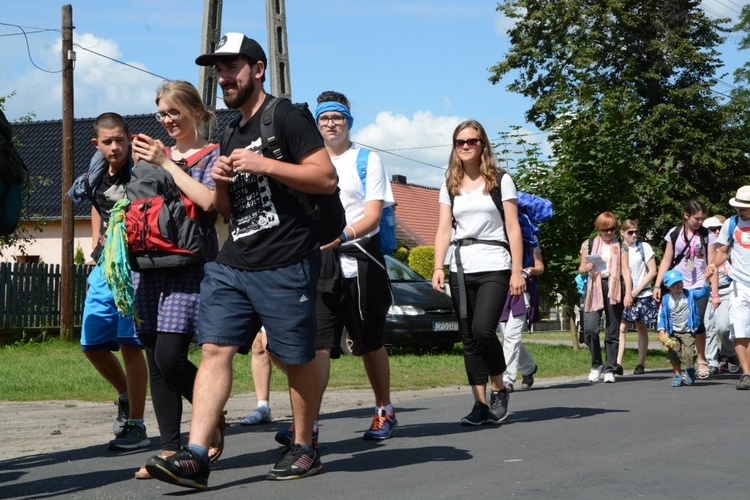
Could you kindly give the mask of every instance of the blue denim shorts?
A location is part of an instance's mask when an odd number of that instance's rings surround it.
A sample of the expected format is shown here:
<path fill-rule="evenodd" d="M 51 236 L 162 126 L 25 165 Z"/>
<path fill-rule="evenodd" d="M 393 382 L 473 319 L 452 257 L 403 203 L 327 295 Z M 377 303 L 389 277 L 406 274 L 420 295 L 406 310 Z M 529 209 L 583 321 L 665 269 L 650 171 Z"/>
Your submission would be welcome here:
<path fill-rule="evenodd" d="M 142 345 L 135 332 L 134 319 L 122 316 L 117 310 L 113 296 L 103 276 L 99 266 L 95 266 L 87 278 L 88 288 L 85 302 L 82 322 L 81 345 L 83 351 L 89 351 L 106 350 L 115 351 L 119 350 L 119 345 Z"/>
<path fill-rule="evenodd" d="M 314 359 L 317 332 L 315 311 L 316 291 L 320 265 L 320 254 L 316 251 L 311 256 L 288 266 L 266 270 L 252 271 L 239 269 L 215 262 L 207 263 L 204 268 L 205 272 L 201 287 L 199 342 L 224 345 L 234 345 L 246 348 L 250 347 L 261 325 L 265 328 L 267 336 L 267 350 L 282 362 L 290 364 L 304 364 Z"/>

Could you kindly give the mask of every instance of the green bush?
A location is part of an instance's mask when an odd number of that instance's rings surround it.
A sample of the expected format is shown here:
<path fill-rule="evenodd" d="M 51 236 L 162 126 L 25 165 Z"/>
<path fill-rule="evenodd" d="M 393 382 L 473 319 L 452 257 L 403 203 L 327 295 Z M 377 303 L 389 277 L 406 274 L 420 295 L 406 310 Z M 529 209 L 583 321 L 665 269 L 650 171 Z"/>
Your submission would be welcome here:
<path fill-rule="evenodd" d="M 407 265 L 409 261 L 409 249 L 403 246 L 401 246 L 395 250 L 391 256 L 397 260 Z"/>
<path fill-rule="evenodd" d="M 84 265 L 86 260 L 84 254 L 82 247 L 81 247 L 79 243 L 75 251 L 74 260 L 74 264 L 77 265 Z"/>
<path fill-rule="evenodd" d="M 418 273 L 427 279 L 431 279 L 434 271 L 434 246 L 420 246 L 411 250 L 409 254 L 408 265 Z"/>

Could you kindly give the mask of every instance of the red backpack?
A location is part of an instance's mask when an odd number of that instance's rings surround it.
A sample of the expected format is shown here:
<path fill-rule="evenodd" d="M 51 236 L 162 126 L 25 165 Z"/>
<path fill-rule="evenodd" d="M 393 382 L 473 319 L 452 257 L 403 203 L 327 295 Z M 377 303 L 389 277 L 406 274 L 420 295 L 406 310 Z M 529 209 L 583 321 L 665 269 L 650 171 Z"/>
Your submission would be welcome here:
<path fill-rule="evenodd" d="M 131 259 L 131 265 L 134 270 L 144 270 L 183 266 L 204 261 L 206 242 L 200 222 L 200 212 L 193 202 L 177 188 L 171 175 L 161 167 L 141 161 L 133 169 L 130 182 L 126 189 L 127 197 L 130 201 L 130 206 L 126 213 L 125 222 Z"/>

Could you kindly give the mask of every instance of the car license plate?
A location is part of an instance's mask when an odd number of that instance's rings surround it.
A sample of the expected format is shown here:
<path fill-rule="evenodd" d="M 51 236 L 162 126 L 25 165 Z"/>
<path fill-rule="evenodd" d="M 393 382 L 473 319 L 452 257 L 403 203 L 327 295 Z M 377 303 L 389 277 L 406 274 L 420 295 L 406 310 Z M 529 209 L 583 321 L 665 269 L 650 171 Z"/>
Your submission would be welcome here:
<path fill-rule="evenodd" d="M 458 322 L 433 322 L 433 331 L 437 332 L 440 331 L 458 331 Z"/>

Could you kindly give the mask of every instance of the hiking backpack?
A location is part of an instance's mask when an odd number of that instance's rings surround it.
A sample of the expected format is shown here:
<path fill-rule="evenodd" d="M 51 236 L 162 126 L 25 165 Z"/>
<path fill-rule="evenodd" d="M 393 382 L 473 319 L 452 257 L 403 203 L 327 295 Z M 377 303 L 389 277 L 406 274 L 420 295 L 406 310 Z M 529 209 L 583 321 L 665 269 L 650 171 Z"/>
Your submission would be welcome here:
<path fill-rule="evenodd" d="M 205 258 L 205 236 L 200 224 L 200 212 L 193 202 L 177 188 L 171 175 L 161 167 L 146 162 L 142 160 L 134 168 L 126 192 L 130 205 L 125 216 L 125 222 L 132 269 L 137 270 L 146 270 L 182 266 L 202 262 Z"/>
<path fill-rule="evenodd" d="M 538 225 L 552 218 L 553 214 L 552 202 L 544 198 L 517 190 L 518 217 L 523 243 L 523 268 L 534 267 L 534 249 L 539 246 L 538 237 L 540 230 Z M 497 175 L 497 186 L 490 191 L 491 198 L 499 212 L 505 228 L 505 217 L 502 202 L 501 180 L 505 172 L 500 170 Z M 509 244 L 500 241 L 501 245 L 510 253 Z M 454 199 L 454 195 L 449 189 L 449 195 L 452 207 Z"/>
<path fill-rule="evenodd" d="M 346 215 L 339 196 L 339 187 L 333 194 L 311 194 L 301 192 L 280 184 L 297 197 L 305 212 L 311 219 L 316 239 L 319 245 L 324 245 L 331 242 L 339 237 L 346 226 Z M 279 102 L 287 99 L 272 96 L 270 100 L 262 111 L 260 128 L 261 132 L 262 152 L 279 161 L 284 161 L 284 154 L 277 136 L 274 120 L 275 110 Z M 241 117 L 239 117 L 224 129 L 220 143 L 223 154 L 230 154 L 226 150 L 229 140 Z M 294 106 L 301 110 L 306 119 L 318 130 L 315 120 L 310 111 L 307 103 L 294 103 Z"/>
<path fill-rule="evenodd" d="M 379 226 L 379 231 L 382 255 L 389 255 L 393 253 L 397 247 L 395 211 L 393 205 L 383 206 Z M 366 178 L 368 161 L 370 150 L 360 146 L 357 157 L 357 169 L 366 197 Z"/>
<path fill-rule="evenodd" d="M 28 170 L 21 157 L 12 142 L 12 129 L 4 113 L 0 109 L 0 236 L 7 236 L 14 233 L 18 225 L 22 208 L 23 194 L 23 189 L 26 183 L 28 175 Z"/>

